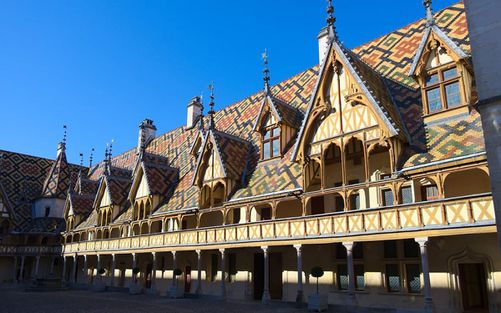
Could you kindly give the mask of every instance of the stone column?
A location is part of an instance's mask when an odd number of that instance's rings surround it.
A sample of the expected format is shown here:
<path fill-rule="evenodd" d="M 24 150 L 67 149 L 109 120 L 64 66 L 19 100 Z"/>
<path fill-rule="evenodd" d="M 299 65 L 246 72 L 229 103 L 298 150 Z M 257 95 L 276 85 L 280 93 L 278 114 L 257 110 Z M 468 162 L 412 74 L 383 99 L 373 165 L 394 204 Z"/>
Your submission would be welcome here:
<path fill-rule="evenodd" d="M 87 255 L 83 255 L 84 259 L 83 270 L 83 279 L 85 284 L 89 283 L 88 282 L 88 257 Z"/>
<path fill-rule="evenodd" d="M 354 272 L 353 255 L 353 248 L 355 243 L 353 242 L 344 242 L 342 243 L 345 248 L 346 248 L 347 252 L 347 261 L 348 283 L 349 281 L 348 288 L 348 294 L 349 300 L 351 304 L 355 304 L 355 276 Z"/>
<path fill-rule="evenodd" d="M 101 278 L 102 278 L 100 273 L 99 272 L 101 268 L 101 256 L 102 255 L 98 254 L 95 256 L 97 257 L 96 272 L 96 279 L 94 281 L 94 285 L 97 286 L 101 283 Z"/>
<path fill-rule="evenodd" d="M 262 303 L 265 304 L 269 304 L 271 297 L 269 291 L 269 269 L 268 250 L 268 246 L 264 246 L 260 248 L 263 250 L 264 256 L 264 285 L 262 299 Z"/>
<path fill-rule="evenodd" d="M 173 257 L 172 274 L 172 284 L 170 288 L 170 292 L 169 293 L 171 298 L 177 298 L 177 276 L 175 276 L 175 273 L 174 273 L 177 267 L 176 252 L 177 251 L 171 251 Z"/>
<path fill-rule="evenodd" d="M 36 258 L 34 274 L 34 279 L 37 279 L 38 278 L 39 270 L 40 259 L 40 255 L 37 255 Z"/>
<path fill-rule="evenodd" d="M 197 256 L 197 281 L 196 294 L 201 295 L 202 293 L 202 265 L 201 254 L 201 250 L 196 250 Z"/>
<path fill-rule="evenodd" d="M 156 277 L 157 265 L 156 252 L 152 252 L 152 266 L 151 281 L 150 292 L 154 294 L 156 293 Z"/>
<path fill-rule="evenodd" d="M 17 282 L 17 265 L 18 261 L 17 260 L 17 256 L 14 256 L 13 259 L 13 284 L 16 284 Z"/>
<path fill-rule="evenodd" d="M 132 253 L 132 268 L 133 274 L 132 279 L 132 283 L 135 284 L 137 280 L 137 274 L 134 274 L 134 270 L 137 266 L 136 253 Z"/>
<path fill-rule="evenodd" d="M 63 254 L 63 261 L 62 278 L 62 283 L 64 284 L 66 283 L 66 279 L 67 263 L 67 259 Z"/>
<path fill-rule="evenodd" d="M 25 256 L 22 256 L 21 259 L 21 263 L 19 279 L 20 282 L 23 282 L 24 278 L 24 268 L 25 260 Z"/>
<path fill-rule="evenodd" d="M 73 261 L 72 272 L 72 276 L 70 278 L 70 282 L 72 283 L 76 283 L 76 279 L 77 263 L 77 254 L 73 255 Z"/>
<path fill-rule="evenodd" d="M 54 274 L 54 270 L 56 257 L 54 256 L 52 256 L 50 260 L 50 265 L 49 274 L 52 275 Z"/>
<path fill-rule="evenodd" d="M 297 256 L 297 287 L 296 304 L 299 308 L 304 303 L 303 288 L 303 283 L 302 262 L 302 246 L 303 245 L 299 244 L 298 245 L 294 245 L 295 250 L 296 248 Z"/>
<path fill-rule="evenodd" d="M 221 278 L 221 296 L 224 300 L 226 297 L 226 289 L 225 270 L 225 249 L 219 249 L 219 250 L 221 254 L 221 262 L 220 266 Z"/>
<path fill-rule="evenodd" d="M 429 242 L 429 237 L 421 237 L 414 240 L 419 244 L 421 257 L 421 266 L 423 274 L 423 290 L 424 302 L 425 310 L 429 312 L 433 311 L 433 303 L 431 295 L 431 291 L 430 276 L 428 261 L 427 250 L 427 246 Z"/>
<path fill-rule="evenodd" d="M 111 273 L 111 278 L 110 276 L 111 281 L 110 282 L 110 286 L 113 287 L 114 285 L 115 278 L 116 262 L 116 255 L 114 254 L 112 254 Z"/>

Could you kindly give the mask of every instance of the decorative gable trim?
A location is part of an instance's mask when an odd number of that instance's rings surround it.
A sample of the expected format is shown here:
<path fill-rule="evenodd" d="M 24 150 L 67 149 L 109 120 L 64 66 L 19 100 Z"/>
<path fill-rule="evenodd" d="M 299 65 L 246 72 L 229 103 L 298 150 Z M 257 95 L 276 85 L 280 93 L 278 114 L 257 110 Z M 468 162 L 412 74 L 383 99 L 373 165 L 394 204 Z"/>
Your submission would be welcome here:
<path fill-rule="evenodd" d="M 423 56 L 427 43 L 428 43 L 432 33 L 436 35 L 442 42 L 456 54 L 459 59 L 464 59 L 470 56 L 462 49 L 436 25 L 432 25 L 431 27 L 427 27 L 421 41 L 417 51 L 414 57 L 413 62 L 408 73 L 409 76 L 416 76 L 419 64 Z"/>
<path fill-rule="evenodd" d="M 106 176 L 103 176 L 101 179 L 96 196 L 93 206 L 96 209 L 98 209 L 100 205 L 105 192 L 107 193 L 110 199 L 110 203 L 113 204 L 113 198 L 112 200 L 111 194 L 108 187 L 109 184 Z"/>
<path fill-rule="evenodd" d="M 336 53 L 336 57 L 338 57 L 355 81 L 361 90 L 363 94 L 367 99 L 377 115 L 384 124 L 388 131 L 390 137 L 392 137 L 400 135 L 402 130 L 404 134 L 406 134 L 405 130 L 400 128 L 391 118 L 386 109 L 383 109 L 380 103 L 366 85 L 366 81 L 361 77 L 361 73 L 354 68 L 353 61 L 362 62 L 363 65 L 368 67 L 371 71 L 375 71 L 354 55 L 347 56 L 346 51 L 334 39 L 328 46 L 327 50 L 328 52 L 323 61 L 307 110 L 291 157 L 291 161 L 296 161 L 300 150 L 300 146 L 304 144 L 305 136 L 305 129 L 310 118 L 316 102 L 317 101 L 320 87 L 327 76 L 327 66 L 332 63 L 332 57 L 334 52 Z M 389 91 L 386 84 L 384 84 L 384 92 L 390 95 Z M 396 107 L 391 96 L 389 96 L 392 105 L 396 111 Z M 401 118 L 398 113 L 396 119 Z M 379 75 L 376 71 L 374 75 Z"/>
<path fill-rule="evenodd" d="M 213 153 L 217 158 L 217 160 L 220 164 L 223 172 L 223 176 L 225 179 L 228 175 L 221 157 L 221 153 L 220 152 L 212 130 L 210 130 L 206 136 L 202 147 L 202 151 L 198 157 L 197 164 L 193 178 L 192 182 L 192 186 L 197 186 L 197 182 L 204 177 L 201 178 L 200 175 L 202 171 L 201 167 L 203 161 L 203 157 L 208 149 L 211 149 L 211 153 Z M 211 144 L 211 148 L 209 148 L 209 143 Z"/>
<path fill-rule="evenodd" d="M 190 154 L 196 156 L 196 155 L 198 152 L 197 146 L 200 144 L 202 146 L 205 139 L 205 136 L 202 130 L 199 130 L 195 139 L 190 149 Z"/>
<path fill-rule="evenodd" d="M 268 94 L 266 94 L 261 103 L 260 109 L 254 124 L 253 130 L 255 131 L 259 131 L 262 124 L 262 120 L 264 116 L 265 106 L 267 106 L 270 108 L 270 112 L 272 112 L 276 119 L 278 124 L 282 123 L 282 118 L 277 109 L 273 101 L 272 97 Z"/>

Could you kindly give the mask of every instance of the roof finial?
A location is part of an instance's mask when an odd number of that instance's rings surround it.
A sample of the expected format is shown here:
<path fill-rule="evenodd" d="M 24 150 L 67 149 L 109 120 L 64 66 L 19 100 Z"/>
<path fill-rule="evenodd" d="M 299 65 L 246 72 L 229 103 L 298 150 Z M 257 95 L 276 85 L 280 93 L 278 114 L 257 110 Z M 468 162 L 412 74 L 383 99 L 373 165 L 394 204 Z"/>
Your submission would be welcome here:
<path fill-rule="evenodd" d="M 334 16 L 334 8 L 332 4 L 332 0 L 327 0 L 327 10 L 328 16 L 326 20 L 328 25 L 328 31 L 329 41 L 333 42 L 331 41 L 337 40 L 337 36 L 335 27 L 335 23 L 336 19 Z"/>
<path fill-rule="evenodd" d="M 204 119 L 204 113 L 203 96 L 203 90 L 200 95 L 200 103 L 201 107 L 200 116 L 199 130 L 201 130 L 203 132 L 205 130 Z"/>
<path fill-rule="evenodd" d="M 112 139 L 109 146 L 108 159 L 110 165 L 111 165 L 112 151 L 113 144 L 114 140 Z"/>
<path fill-rule="evenodd" d="M 62 143 L 65 144 L 66 144 L 67 136 L 67 127 L 68 126 L 64 125 L 63 126 L 64 133 Z"/>
<path fill-rule="evenodd" d="M 423 2 L 426 12 L 426 24 L 427 26 L 431 26 L 434 25 L 435 22 L 432 10 L 432 0 L 423 0 Z"/>
<path fill-rule="evenodd" d="M 83 167 L 83 153 L 79 153 L 80 159 L 80 167 Z"/>
<path fill-rule="evenodd" d="M 210 97 L 210 104 L 209 102 L 210 110 L 208 111 L 209 117 L 209 129 L 213 129 L 215 128 L 214 115 L 215 114 L 214 107 L 215 104 L 214 99 L 214 84 L 212 81 L 210 85 L 209 83 Z"/>
<path fill-rule="evenodd" d="M 91 151 L 89 159 L 89 170 L 92 166 L 93 160 L 93 154 L 95 150 L 96 149 L 92 148 Z"/>
<path fill-rule="evenodd" d="M 269 82 L 270 78 L 269 74 L 268 59 L 267 49 L 266 48 L 262 54 L 262 57 L 264 65 L 263 74 L 264 74 L 263 78 L 264 84 L 264 89 L 266 94 L 270 93 L 269 92 Z"/>

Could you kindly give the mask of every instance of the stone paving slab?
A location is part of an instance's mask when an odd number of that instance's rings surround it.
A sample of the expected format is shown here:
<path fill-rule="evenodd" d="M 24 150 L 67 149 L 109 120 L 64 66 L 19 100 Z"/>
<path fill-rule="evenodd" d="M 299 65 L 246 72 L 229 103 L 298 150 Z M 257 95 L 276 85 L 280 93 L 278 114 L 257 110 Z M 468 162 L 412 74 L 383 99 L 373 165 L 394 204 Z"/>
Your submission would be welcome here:
<path fill-rule="evenodd" d="M 263 305 L 258 302 L 228 301 L 200 298 L 202 299 L 170 299 L 158 296 L 146 295 L 130 295 L 126 293 L 114 292 L 98 292 L 76 290 L 52 292 L 29 292 L 13 289 L 0 289 L 0 313 L 127 313 L 131 312 L 144 313 L 159 313 L 228 312 L 246 313 L 255 312 L 271 313 L 300 312 L 307 312 L 307 309 L 298 309 L 289 303 L 273 303 L 269 305 Z"/>

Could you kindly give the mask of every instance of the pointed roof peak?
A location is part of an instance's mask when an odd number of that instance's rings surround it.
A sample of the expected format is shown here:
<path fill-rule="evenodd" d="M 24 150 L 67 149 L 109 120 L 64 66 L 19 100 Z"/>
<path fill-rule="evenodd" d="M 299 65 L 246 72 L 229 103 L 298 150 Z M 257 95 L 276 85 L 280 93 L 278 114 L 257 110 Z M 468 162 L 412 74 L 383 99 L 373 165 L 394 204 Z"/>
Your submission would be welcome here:
<path fill-rule="evenodd" d="M 209 123 L 208 127 L 210 131 L 211 130 L 215 128 L 214 115 L 215 113 L 214 108 L 215 104 L 214 99 L 215 98 L 214 93 L 214 84 L 215 83 L 211 82 L 208 87 L 210 91 L 210 101 L 209 105 L 210 109 L 208 112 L 209 116 Z"/>
<path fill-rule="evenodd" d="M 264 76 L 263 74 L 264 88 L 265 94 L 269 94 L 269 85 L 270 77 L 269 75 L 270 71 L 268 65 L 268 55 L 267 50 L 266 48 L 262 54 L 263 64 L 264 65 L 263 72 Z"/>
<path fill-rule="evenodd" d="M 434 25 L 435 23 L 435 22 L 432 9 L 432 0 L 423 0 L 423 4 L 425 8 L 426 14 L 426 23 L 427 27 L 430 27 Z"/>
<path fill-rule="evenodd" d="M 327 7 L 326 11 L 328 15 L 327 19 L 326 19 L 328 31 L 328 34 L 329 42 L 336 41 L 338 40 L 335 25 L 336 19 L 334 15 L 334 7 L 332 3 L 332 0 L 327 0 Z"/>

